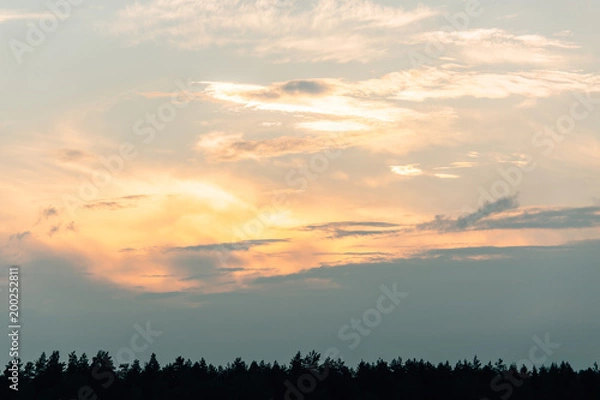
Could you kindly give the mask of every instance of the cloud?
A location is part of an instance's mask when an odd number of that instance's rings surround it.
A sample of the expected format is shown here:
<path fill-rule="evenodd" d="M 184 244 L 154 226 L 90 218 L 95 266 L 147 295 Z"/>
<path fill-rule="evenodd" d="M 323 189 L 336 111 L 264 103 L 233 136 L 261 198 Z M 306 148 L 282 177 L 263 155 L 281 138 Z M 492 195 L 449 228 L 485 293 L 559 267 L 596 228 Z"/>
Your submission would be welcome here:
<path fill-rule="evenodd" d="M 80 150 L 74 149 L 68 149 L 64 148 L 66 149 L 60 149 L 57 153 L 57 157 L 59 161 L 64 162 L 73 162 L 78 161 L 87 157 L 89 156 L 84 152 Z"/>
<path fill-rule="evenodd" d="M 101 202 L 97 202 L 85 205 L 84 208 L 88 209 L 97 210 L 97 209 L 114 210 L 119 209 L 126 208 L 124 205 L 119 202 L 113 201 L 103 201 Z"/>
<path fill-rule="evenodd" d="M 422 258 L 442 258 L 452 260 L 471 260 L 475 261 L 482 260 L 496 260 L 509 258 L 513 258 L 526 255 L 531 252 L 541 253 L 542 252 L 566 252 L 574 250 L 578 246 L 583 246 L 590 243 L 582 241 L 571 244 L 564 244 L 553 246 L 486 246 L 466 247 L 443 249 L 434 249 L 428 250 L 418 253 L 417 257 Z"/>
<path fill-rule="evenodd" d="M 460 178 L 460 175 L 453 174 L 437 173 L 436 173 L 432 176 L 442 179 L 456 179 Z"/>
<path fill-rule="evenodd" d="M 327 0 L 315 2 L 292 0 L 284 7 L 278 6 L 278 0 L 155 0 L 147 3 L 136 2 L 119 11 L 113 20 L 100 27 L 109 34 L 124 37 L 132 46 L 144 42 L 164 42 L 172 46 L 193 50 L 219 46 L 231 46 L 242 52 L 252 56 L 271 59 L 278 62 L 297 61 L 317 62 L 322 61 L 346 62 L 355 61 L 363 62 L 384 57 L 387 53 L 388 46 L 396 42 L 402 28 L 434 16 L 438 13 L 428 7 L 420 6 L 409 11 L 397 6 L 385 6 L 369 0 Z"/>
<path fill-rule="evenodd" d="M 281 90 L 286 93 L 291 94 L 302 94 L 321 95 L 327 93 L 329 89 L 328 85 L 315 81 L 299 80 L 291 81 L 286 83 L 281 86 Z"/>
<path fill-rule="evenodd" d="M 376 221 L 339 221 L 337 222 L 331 222 L 323 224 L 311 225 L 304 226 L 299 230 L 308 231 L 322 231 L 328 233 L 328 238 L 335 238 L 354 237 L 368 236 L 391 235 L 400 231 L 396 229 L 345 229 L 348 228 L 392 228 L 399 227 L 400 225 L 392 223 Z"/>
<path fill-rule="evenodd" d="M 275 157 L 290 154 L 310 153 L 335 151 L 358 144 L 367 139 L 367 135 L 352 133 L 332 139 L 324 137 L 307 136 L 303 137 L 280 136 L 271 139 L 253 140 L 244 139 L 242 134 L 236 133 L 211 132 L 202 136 L 196 146 L 197 150 L 203 153 L 208 160 L 220 162 L 227 161 L 236 161 L 244 159 L 259 159 Z"/>
<path fill-rule="evenodd" d="M 48 232 L 48 236 L 50 236 L 50 237 L 59 232 L 61 228 L 61 224 L 56 225 L 52 226 Z"/>
<path fill-rule="evenodd" d="M 20 241 L 32 235 L 30 231 L 25 231 L 23 232 L 17 233 L 9 236 L 9 239 L 12 240 L 16 240 Z"/>
<path fill-rule="evenodd" d="M 410 136 L 417 130 L 432 130 L 430 126 L 422 126 L 427 121 L 454 121 L 458 115 L 453 109 L 437 105 L 424 113 L 420 104 L 425 101 L 454 99 L 468 97 L 494 99 L 502 99 L 514 96 L 533 98 L 548 97 L 568 92 L 587 92 L 600 91 L 600 76 L 573 71 L 541 70 L 498 73 L 475 70 L 471 68 L 454 64 L 447 64 L 436 67 L 424 67 L 390 73 L 379 78 L 351 82 L 339 79 L 311 79 L 277 82 L 266 85 L 203 81 L 205 98 L 228 104 L 237 112 L 246 111 L 262 111 L 285 113 L 294 118 L 303 119 L 293 127 L 318 133 L 327 132 L 341 132 L 336 148 L 362 146 L 381 151 L 390 147 L 385 145 L 387 138 L 394 134 L 397 141 L 399 130 Z M 324 150 L 324 140 L 320 137 L 298 137 L 290 135 L 266 139 L 244 139 L 242 133 L 230 132 L 212 132 L 201 136 L 196 148 L 209 159 L 215 161 L 229 161 L 275 157 L 287 154 L 312 153 Z M 428 174 L 441 179 L 456 179 L 458 174 Z M 457 162 L 450 167 L 467 168 L 474 164 L 466 162 Z M 409 140 L 404 146 L 420 146 L 422 142 Z M 395 173 L 404 174 L 403 166 L 393 166 Z"/>
<path fill-rule="evenodd" d="M 42 216 L 47 219 L 51 217 L 56 216 L 58 215 L 58 211 L 54 206 L 53 208 L 52 206 L 42 210 Z"/>
<path fill-rule="evenodd" d="M 535 48 L 552 47 L 570 49 L 581 48 L 577 44 L 561 40 L 548 38 L 538 34 L 520 35 L 516 35 L 504 30 L 496 28 L 490 29 L 476 29 L 465 31 L 460 31 L 446 32 L 440 31 L 423 33 L 413 36 L 413 39 L 418 42 L 426 42 L 437 38 L 437 40 L 446 43 L 468 46 L 476 45 L 480 43 L 496 42 L 501 43 L 516 43 L 526 47 Z"/>
<path fill-rule="evenodd" d="M 567 55 L 556 52 L 577 49 L 582 47 L 574 43 L 558 39 L 548 38 L 542 35 L 537 34 L 517 35 L 498 28 L 490 29 L 476 29 L 464 31 L 455 31 L 451 32 L 439 31 L 421 33 L 413 36 L 409 42 L 411 44 L 417 44 L 433 43 L 446 49 L 445 56 L 449 54 L 448 47 L 458 52 L 459 61 L 470 64 L 485 64 L 496 65 L 500 63 L 521 64 L 543 64 L 554 65 L 567 59 Z"/>
<path fill-rule="evenodd" d="M 419 164 L 418 163 L 416 164 L 412 164 L 401 166 L 390 166 L 391 171 L 396 174 L 404 176 L 418 176 L 423 174 L 423 172 L 419 167 L 418 169 Z"/>
<path fill-rule="evenodd" d="M 258 240 L 248 240 L 237 242 L 208 244 L 180 247 L 170 247 L 165 249 L 165 252 L 193 252 L 216 251 L 248 251 L 253 247 L 272 244 L 275 243 L 289 242 L 289 239 L 262 239 Z"/>
<path fill-rule="evenodd" d="M 547 97 L 568 92 L 587 92 L 600 90 L 600 76 L 578 72 L 551 70 L 540 70 L 498 73 L 475 70 L 453 64 L 434 67 L 424 67 L 390 73 L 378 78 L 359 81 L 347 81 L 339 79 L 317 79 L 298 81 L 278 82 L 267 85 L 259 85 L 224 82 L 198 82 L 206 85 L 204 91 L 206 98 L 236 106 L 243 106 L 245 110 L 285 113 L 295 118 L 303 118 L 295 127 L 319 132 L 328 131 L 356 133 L 349 141 L 362 140 L 368 131 L 380 133 L 400 128 L 405 130 L 418 129 L 422 121 L 441 120 L 453 120 L 457 113 L 449 107 L 436 106 L 425 113 L 421 112 L 419 103 L 429 100 L 444 100 L 468 97 L 494 99 L 502 99 L 514 96 L 533 98 Z M 265 139 L 265 141 L 236 143 L 237 137 L 216 135 L 202 140 L 200 147 L 225 159 L 235 157 L 226 153 L 236 153 L 236 147 L 244 148 L 265 146 L 269 149 L 281 148 L 284 154 L 292 152 L 289 148 L 314 148 L 314 139 L 290 138 Z M 295 89 L 286 91 L 281 88 L 291 87 Z"/>
<path fill-rule="evenodd" d="M 247 108 L 256 110 L 326 116 L 383 123 L 424 117 L 426 116 L 409 108 L 403 108 L 384 99 L 378 99 L 372 94 L 365 95 L 350 82 L 345 82 L 338 79 L 312 79 L 310 85 L 313 90 L 285 90 L 284 88 L 290 85 L 297 88 L 299 81 L 280 82 L 274 83 L 268 86 L 223 82 L 201 81 L 196 83 L 206 84 L 204 92 L 208 97 L 219 101 L 242 105 Z M 365 86 L 366 82 L 356 83 Z M 305 85 L 310 81 L 303 81 Z"/>
<path fill-rule="evenodd" d="M 433 230 L 443 232 L 450 232 L 463 231 L 471 228 L 479 221 L 494 214 L 498 214 L 507 210 L 513 209 L 518 207 L 518 202 L 516 196 L 507 197 L 501 198 L 494 202 L 488 202 L 480 207 L 478 210 L 470 214 L 454 219 L 437 215 L 434 220 L 429 222 L 416 225 L 416 230 Z"/>
<path fill-rule="evenodd" d="M 451 218 L 439 215 L 432 220 L 414 225 L 409 225 L 374 221 L 360 222 L 346 221 L 309 225 L 298 229 L 304 231 L 319 231 L 326 232 L 329 239 L 336 239 L 349 237 L 397 235 L 401 233 L 408 234 L 417 232 L 434 231 L 444 233 L 487 230 L 524 229 L 574 229 L 591 228 L 600 226 L 600 206 L 573 208 L 547 209 L 532 209 L 516 211 L 519 206 L 516 195 L 498 199 L 494 202 L 487 202 L 474 212 L 457 218 Z M 382 228 L 384 229 L 356 229 L 357 228 Z M 511 215 L 502 215 L 512 210 Z"/>
<path fill-rule="evenodd" d="M 477 166 L 478 164 L 477 162 L 467 161 L 460 161 L 458 162 L 452 162 L 449 166 L 437 167 L 433 168 L 433 170 L 443 170 L 456 169 L 471 168 Z M 471 153 L 475 153 L 477 152 L 473 152 Z"/>
<path fill-rule="evenodd" d="M 433 173 L 422 170 L 419 166 L 421 164 L 411 164 L 400 166 L 390 166 L 391 171 L 395 174 L 400 175 L 405 177 L 428 176 L 432 176 L 441 179 L 456 179 L 461 177 L 455 174 L 441 173 Z M 438 167 L 433 169 L 439 169 Z"/>
<path fill-rule="evenodd" d="M 415 227 L 416 230 L 435 230 L 441 232 L 454 232 L 470 230 L 539 229 L 575 229 L 592 228 L 600 226 L 600 206 L 549 209 L 539 208 L 526 209 L 519 212 L 515 211 L 510 215 L 488 218 L 497 214 L 501 214 L 507 211 L 516 209 L 519 205 L 516 196 L 502 198 L 492 203 L 488 202 L 473 213 L 454 219 L 442 216 L 438 216 L 432 221 L 420 224 Z"/>
<path fill-rule="evenodd" d="M 569 208 L 547 209 L 539 209 L 527 210 L 519 214 L 491 220 L 481 221 L 476 228 L 481 230 L 486 229 L 576 229 L 597 227 L 600 226 L 600 206 L 592 206 L 590 207 Z"/>
<path fill-rule="evenodd" d="M 137 206 L 136 202 L 149 197 L 148 195 L 131 195 L 127 196 L 119 197 L 111 200 L 103 201 L 99 201 L 91 203 L 85 204 L 83 208 L 90 210 L 117 210 L 127 208 L 132 208 Z"/>
<path fill-rule="evenodd" d="M 390 73 L 380 78 L 356 82 L 356 90 L 360 90 L 363 95 L 384 97 L 388 100 L 392 99 L 415 102 L 420 102 L 432 99 L 456 99 L 466 97 L 492 99 L 503 99 L 512 96 L 521 96 L 535 98 L 545 98 L 564 93 L 573 92 L 586 93 L 600 90 L 600 76 L 577 71 L 536 69 L 536 70 L 501 73 L 477 70 L 467 67 L 449 64 L 433 67 L 423 66 L 419 68 Z"/>
<path fill-rule="evenodd" d="M 0 24 L 7 22 L 19 20 L 39 19 L 44 18 L 51 16 L 51 13 L 35 13 L 19 10 L 4 10 L 0 9 Z"/>

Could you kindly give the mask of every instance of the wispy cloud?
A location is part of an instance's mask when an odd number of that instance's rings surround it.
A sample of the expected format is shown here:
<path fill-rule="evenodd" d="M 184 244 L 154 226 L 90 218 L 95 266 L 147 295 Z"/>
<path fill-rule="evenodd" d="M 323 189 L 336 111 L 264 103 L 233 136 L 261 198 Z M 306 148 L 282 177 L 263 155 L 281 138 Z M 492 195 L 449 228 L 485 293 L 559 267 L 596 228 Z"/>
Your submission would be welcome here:
<path fill-rule="evenodd" d="M 166 252 L 199 252 L 221 250 L 225 249 L 233 251 L 248 251 L 253 247 L 267 245 L 277 243 L 282 243 L 289 242 L 289 239 L 261 239 L 259 240 L 248 240 L 237 242 L 227 243 L 205 244 L 191 246 L 177 247 L 170 247 L 165 249 Z"/>
<path fill-rule="evenodd" d="M 482 71 L 450 64 L 435 67 L 424 66 L 420 68 L 391 73 L 380 78 L 356 83 L 364 95 L 367 93 L 397 100 L 420 102 L 431 99 L 454 99 L 466 97 L 494 99 L 503 99 L 512 96 L 520 96 L 536 98 L 545 98 L 567 92 L 584 92 L 600 90 L 600 79 L 598 75 L 573 71 L 546 70 L 540 69 L 534 70 L 502 73 Z"/>
<path fill-rule="evenodd" d="M 6 10 L 0 9 L 0 24 L 6 22 L 18 20 L 40 19 L 41 18 L 47 17 L 52 14 L 48 13 L 31 12 L 20 10 Z"/>
<path fill-rule="evenodd" d="M 407 177 L 427 176 L 431 176 L 442 179 L 456 179 L 460 178 L 460 175 L 445 173 L 438 173 L 425 171 L 418 166 L 421 164 L 407 164 L 409 165 L 397 166 L 390 166 L 390 170 L 395 174 Z"/>
<path fill-rule="evenodd" d="M 108 33 L 124 37 L 132 45 L 148 41 L 162 41 L 174 46 L 189 49 L 197 49 L 215 46 L 232 46 L 240 52 L 255 56 L 269 58 L 279 62 L 292 61 L 325 61 L 344 62 L 355 61 L 364 62 L 385 56 L 389 44 L 397 41 L 399 29 L 436 15 L 435 11 L 423 5 L 409 11 L 397 6 L 385 6 L 369 0 L 329 0 L 314 2 L 290 0 L 285 7 L 279 7 L 276 0 L 155 0 L 149 3 L 137 2 L 119 11 L 114 19 L 103 27 Z"/>
<path fill-rule="evenodd" d="M 476 229 L 572 229 L 600 227 L 600 206 L 594 206 L 590 207 L 581 207 L 546 209 L 530 209 L 518 214 L 490 220 L 482 221 L 477 225 Z"/>
<path fill-rule="evenodd" d="M 244 107 L 257 110 L 309 114 L 365 120 L 386 123 L 408 118 L 424 118 L 422 114 L 408 108 L 403 108 L 372 96 L 363 96 L 349 83 L 334 79 L 317 79 L 309 81 L 293 81 L 272 84 L 268 86 L 242 84 L 223 82 L 199 82 L 207 85 L 204 91 L 208 96 L 216 100 L 243 105 Z M 287 86 L 293 83 L 295 88 L 301 82 L 309 86 L 313 90 L 283 90 Z"/>
<path fill-rule="evenodd" d="M 17 233 L 9 236 L 9 239 L 12 240 L 16 240 L 20 241 L 32 235 L 30 231 L 25 231 L 23 232 Z"/>
<path fill-rule="evenodd" d="M 322 231 L 327 233 L 329 238 L 359 237 L 364 236 L 370 236 L 391 235 L 400 231 L 397 229 L 389 229 L 400 227 L 398 224 L 378 221 L 339 221 L 337 222 L 333 222 L 321 224 L 304 226 L 299 230 L 308 231 Z M 378 229 L 356 229 L 358 228 L 380 228 Z"/>
<path fill-rule="evenodd" d="M 505 211 L 517 208 L 519 206 L 516 196 L 501 198 L 494 202 L 489 202 L 483 205 L 476 211 L 472 213 L 455 219 L 442 216 L 438 216 L 432 221 L 420 224 L 416 226 L 416 230 L 431 230 L 445 232 L 463 231 L 468 229 L 472 229 L 473 225 L 485 218 Z"/>
<path fill-rule="evenodd" d="M 409 165 L 397 166 L 390 166 L 391 171 L 396 174 L 404 176 L 418 176 L 423 175 L 423 171 L 419 168 L 419 164 L 407 164 Z"/>
<path fill-rule="evenodd" d="M 60 149 L 57 153 L 57 157 L 59 161 L 64 162 L 73 162 L 81 160 L 85 158 L 90 157 L 86 153 L 80 150 L 76 149 L 70 149 L 66 148 L 64 149 Z"/>
<path fill-rule="evenodd" d="M 58 211 L 55 207 L 51 206 L 42 210 L 42 216 L 46 219 L 50 218 L 51 217 L 56 216 L 58 215 Z"/>
<path fill-rule="evenodd" d="M 438 31 L 421 33 L 413 36 L 409 43 L 417 43 L 421 44 L 432 42 L 445 46 L 447 55 L 451 55 L 466 63 L 473 64 L 497 64 L 501 63 L 518 64 L 542 64 L 555 65 L 559 62 L 568 60 L 568 56 L 564 51 L 579 49 L 581 45 L 563 40 L 551 38 L 538 34 L 517 35 L 502 29 L 495 28 L 491 29 L 476 29 L 465 31 L 444 32 Z"/>
<path fill-rule="evenodd" d="M 311 153 L 348 147 L 358 143 L 365 139 L 365 135 L 355 134 L 348 134 L 333 140 L 327 137 L 313 136 L 298 137 L 284 136 L 259 140 L 245 139 L 241 133 L 210 132 L 201 136 L 196 146 L 197 150 L 203 153 L 208 160 L 215 161 L 236 161 L 244 159 L 258 159 L 276 157 L 288 154 Z"/>
<path fill-rule="evenodd" d="M 136 207 L 139 201 L 148 197 L 147 195 L 130 195 L 107 200 L 98 201 L 90 203 L 84 205 L 84 208 L 90 210 L 118 210 L 120 209 Z"/>

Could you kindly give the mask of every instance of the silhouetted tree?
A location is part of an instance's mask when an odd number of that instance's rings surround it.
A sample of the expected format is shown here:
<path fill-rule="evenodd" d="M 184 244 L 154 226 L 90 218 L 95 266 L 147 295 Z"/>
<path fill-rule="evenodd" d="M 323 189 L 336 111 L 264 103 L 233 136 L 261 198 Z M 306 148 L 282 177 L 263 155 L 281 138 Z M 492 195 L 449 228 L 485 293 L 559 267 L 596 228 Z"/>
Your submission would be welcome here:
<path fill-rule="evenodd" d="M 600 369 L 597 363 L 587 369 L 576 371 L 567 361 L 530 369 L 514 364 L 508 366 L 501 360 L 483 365 L 476 356 L 472 361 L 462 360 L 456 362 L 454 368 L 448 361 L 435 364 L 422 360 L 396 358 L 389 362 L 379 358 L 375 363 L 362 360 L 355 368 L 350 368 L 340 359 L 321 359 L 321 353 L 312 351 L 304 355 L 297 351 L 287 366 L 263 361 L 247 363 L 238 357 L 224 367 L 207 364 L 204 359 L 194 362 L 181 356 L 161 367 L 154 352 L 142 369 L 139 359 L 116 368 L 109 352 L 99 351 L 90 363 L 84 353 L 79 357 L 73 352 L 69 353 L 66 363 L 62 362 L 58 352 L 54 351 L 47 357 L 45 352 L 34 362 L 18 363 L 19 381 L 19 393 L 10 390 L 11 362 L 7 365 L 0 379 L 0 399 L 114 399 L 118 400 L 175 399 L 205 399 L 341 400 L 386 399 L 431 400 L 444 399 L 479 400 L 483 398 L 519 400 L 597 400 L 600 396 Z"/>

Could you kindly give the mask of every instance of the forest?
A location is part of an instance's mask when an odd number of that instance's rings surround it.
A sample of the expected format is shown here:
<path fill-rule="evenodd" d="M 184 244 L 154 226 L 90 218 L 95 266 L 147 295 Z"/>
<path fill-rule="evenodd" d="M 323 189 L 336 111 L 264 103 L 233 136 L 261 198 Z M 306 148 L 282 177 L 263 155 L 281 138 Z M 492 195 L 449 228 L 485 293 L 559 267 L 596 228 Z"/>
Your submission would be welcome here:
<path fill-rule="evenodd" d="M 48 355 L 44 353 L 35 361 L 7 365 L 1 377 L 0 398 L 86 400 L 109 399 L 224 399 L 298 400 L 311 399 L 394 399 L 529 400 L 600 399 L 600 369 L 597 363 L 586 369 L 574 370 L 568 362 L 554 363 L 529 369 L 525 366 L 507 365 L 502 359 L 484 364 L 475 356 L 472 361 L 462 360 L 453 365 L 448 362 L 433 364 L 423 360 L 395 358 L 390 362 L 380 359 L 375 362 L 361 361 L 357 366 L 348 366 L 340 359 L 322 359 L 322 355 L 314 351 L 303 355 L 299 352 L 286 364 L 261 361 L 246 362 L 238 358 L 224 366 L 215 366 L 202 359 L 195 361 L 178 356 L 174 361 L 161 366 L 154 353 L 142 366 L 139 360 L 117 366 L 108 352 L 99 350 L 90 360 L 86 353 L 79 355 L 72 351 L 64 362 L 57 350 Z"/>

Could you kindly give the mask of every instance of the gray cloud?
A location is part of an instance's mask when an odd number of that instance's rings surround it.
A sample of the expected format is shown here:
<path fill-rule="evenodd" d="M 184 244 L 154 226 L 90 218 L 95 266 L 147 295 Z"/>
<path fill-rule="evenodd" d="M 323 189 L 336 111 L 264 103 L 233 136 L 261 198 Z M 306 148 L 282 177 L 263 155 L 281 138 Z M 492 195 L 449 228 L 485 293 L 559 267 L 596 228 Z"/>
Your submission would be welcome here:
<path fill-rule="evenodd" d="M 15 240 L 15 239 L 20 241 L 31 235 L 31 232 L 29 231 L 25 231 L 23 232 L 17 233 L 9 236 L 10 241 L 11 240 Z"/>
<path fill-rule="evenodd" d="M 511 209 L 517 208 L 519 206 L 516 196 L 513 196 L 501 198 L 496 201 L 491 203 L 487 202 L 476 211 L 465 216 L 454 219 L 439 215 L 432 221 L 416 225 L 416 230 L 434 230 L 442 232 L 454 232 L 467 230 L 480 221 L 485 218 Z"/>
<path fill-rule="evenodd" d="M 328 237 L 333 238 L 355 237 L 368 236 L 375 236 L 395 234 L 403 231 L 401 230 L 352 230 L 336 229 L 334 233 Z"/>
<path fill-rule="evenodd" d="M 397 283 L 400 290 L 411 294 L 377 329 L 377 338 L 359 352 L 344 352 L 345 360 L 355 365 L 362 358 L 374 359 L 392 348 L 404 349 L 401 356 L 456 361 L 468 353 L 477 353 L 482 360 L 495 360 L 501 357 L 509 363 L 523 358 L 523 344 L 536 332 L 554 326 L 552 333 L 564 346 L 572 365 L 589 366 L 597 358 L 590 351 L 598 337 L 579 333 L 600 330 L 599 293 L 596 289 L 600 274 L 597 264 L 600 254 L 600 241 L 590 241 L 549 247 L 521 247 L 436 250 L 444 257 L 434 258 L 414 257 L 382 263 L 364 262 L 310 269 L 295 274 L 255 279 L 247 288 L 231 292 L 209 294 L 193 289 L 162 294 L 148 292 L 138 293 L 82 273 L 79 257 L 42 257 L 22 268 L 23 278 L 29 288 L 30 298 L 23 311 L 28 315 L 30 337 L 23 351 L 23 359 L 35 360 L 48 345 L 48 337 L 53 337 L 52 346 L 66 355 L 76 345 L 79 352 L 94 353 L 100 346 L 115 350 L 122 347 L 134 331 L 131 325 L 150 321 L 153 328 L 166 333 L 153 344 L 152 351 L 162 360 L 172 360 L 183 352 L 193 359 L 204 357 L 223 364 L 238 356 L 248 359 L 264 358 L 286 363 L 291 356 L 290 343 L 301 349 L 322 346 L 321 351 L 330 346 L 346 346 L 336 335 L 341 325 L 375 305 L 382 285 Z M 509 259 L 457 260 L 452 255 L 486 255 L 491 253 L 504 255 Z M 326 291 L 306 283 L 311 281 L 331 282 L 331 288 Z M 0 340 L 0 345 L 10 347 L 9 337 Z"/>
<path fill-rule="evenodd" d="M 400 225 L 392 223 L 376 221 L 339 221 L 337 222 L 331 222 L 323 224 L 318 224 L 305 226 L 299 229 L 301 230 L 308 231 L 321 231 L 329 233 L 328 238 L 335 238 L 369 236 L 373 236 L 391 234 L 400 232 L 402 230 L 369 229 L 362 230 L 356 229 L 343 229 L 346 228 L 354 228 L 358 227 L 373 228 L 388 228 L 399 227 Z"/>
<path fill-rule="evenodd" d="M 48 233 L 49 236 L 52 236 L 60 231 L 61 225 L 62 224 L 58 224 L 51 227 Z"/>
<path fill-rule="evenodd" d="M 101 202 L 97 202 L 85 205 L 84 208 L 89 209 L 95 210 L 99 209 L 110 210 L 115 210 L 119 209 L 126 208 L 126 206 L 118 202 L 114 201 L 105 201 Z"/>
<path fill-rule="evenodd" d="M 516 195 L 508 197 L 501 198 L 494 202 L 485 204 L 473 213 L 457 218 L 452 218 L 441 215 L 437 215 L 434 220 L 412 226 L 383 222 L 334 222 L 317 225 L 304 226 L 301 230 L 312 231 L 323 231 L 329 233 L 328 238 L 336 238 L 384 235 L 420 231 L 457 232 L 473 230 L 520 229 L 555 229 L 588 228 L 600 226 L 600 206 L 594 206 L 574 208 L 548 209 L 534 209 L 524 210 L 520 214 L 490 219 L 494 215 L 518 208 L 519 204 Z M 398 227 L 399 229 L 360 230 L 354 229 L 348 230 L 347 227 L 372 227 L 389 228 Z"/>
<path fill-rule="evenodd" d="M 228 251 L 247 251 L 253 247 L 275 243 L 285 242 L 289 242 L 289 239 L 263 239 L 259 240 L 248 240 L 237 242 L 209 244 L 181 247 L 171 247 L 164 250 L 167 252 L 179 251 L 196 252 L 223 250 Z"/>
<path fill-rule="evenodd" d="M 84 205 L 84 208 L 92 210 L 116 210 L 126 208 L 131 208 L 136 206 L 135 201 L 144 199 L 150 197 L 147 195 L 132 195 L 120 197 L 105 201 L 100 201 Z"/>
<path fill-rule="evenodd" d="M 600 226 L 600 206 L 590 206 L 592 207 L 568 208 L 545 210 L 530 210 L 514 216 L 509 216 L 499 219 L 482 221 L 476 225 L 476 229 L 480 230 L 497 229 L 556 229 L 585 228 L 596 227 Z"/>
<path fill-rule="evenodd" d="M 68 149 L 64 148 L 66 149 L 60 149 L 57 153 L 57 158 L 62 162 L 72 162 L 80 160 L 88 156 L 87 155 L 87 154 L 82 151 L 74 149 Z"/>
<path fill-rule="evenodd" d="M 303 230 L 328 230 L 332 228 L 355 227 L 359 226 L 368 227 L 380 227 L 384 228 L 389 227 L 395 227 L 399 226 L 398 224 L 376 221 L 340 221 L 336 222 L 332 222 L 323 224 L 309 225 L 304 227 Z"/>
<path fill-rule="evenodd" d="M 56 216 L 58 215 L 58 211 L 55 207 L 51 206 L 43 210 L 42 211 L 42 216 L 46 218 L 47 219 L 51 217 Z"/>
<path fill-rule="evenodd" d="M 284 92 L 290 94 L 309 94 L 318 95 L 327 93 L 330 89 L 329 86 L 321 82 L 316 81 L 304 80 L 293 80 L 295 81 L 290 81 L 281 86 L 280 89 Z"/>
<path fill-rule="evenodd" d="M 486 218 L 518 207 L 516 196 L 500 198 L 495 202 L 485 204 L 474 213 L 455 219 L 448 218 L 443 216 L 436 216 L 435 220 L 417 225 L 416 230 L 436 230 L 442 232 L 453 232 L 469 230 L 523 229 L 556 229 L 587 228 L 600 226 L 600 206 L 594 206 L 574 208 L 544 209 L 540 208 L 525 210 L 518 214 L 490 219 Z"/>
<path fill-rule="evenodd" d="M 390 256 L 391 254 L 392 253 L 382 252 L 317 252 L 312 254 L 317 255 L 340 255 L 359 256 Z"/>

